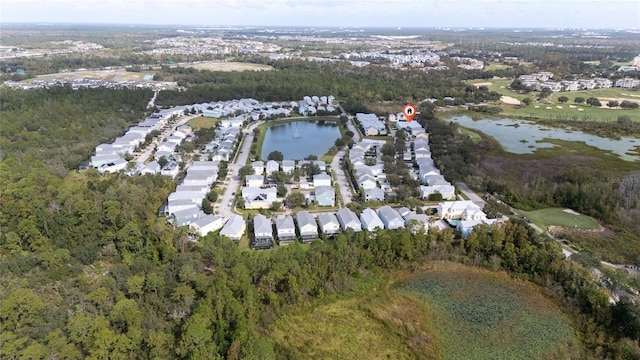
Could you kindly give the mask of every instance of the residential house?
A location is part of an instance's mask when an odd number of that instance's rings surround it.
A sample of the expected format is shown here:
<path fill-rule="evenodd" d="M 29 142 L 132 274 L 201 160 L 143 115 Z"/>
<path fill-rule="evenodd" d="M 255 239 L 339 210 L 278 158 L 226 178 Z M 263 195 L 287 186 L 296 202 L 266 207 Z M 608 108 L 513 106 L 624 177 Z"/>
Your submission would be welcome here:
<path fill-rule="evenodd" d="M 258 175 L 262 175 L 264 172 L 265 165 L 263 161 L 255 161 L 251 163 L 251 167 L 253 168 L 254 172 L 254 174 Z"/>
<path fill-rule="evenodd" d="M 113 163 L 121 159 L 121 156 L 117 154 L 106 154 L 104 155 L 95 155 L 91 157 L 91 167 L 95 168 L 99 168 L 103 165 Z"/>
<path fill-rule="evenodd" d="M 372 232 L 376 230 L 376 228 L 380 228 L 380 229 L 384 228 L 384 224 L 375 211 L 369 208 L 365 208 L 362 212 L 360 216 L 361 225 L 363 230 L 371 231 Z"/>
<path fill-rule="evenodd" d="M 296 241 L 296 235 L 294 222 L 292 216 L 288 215 L 281 215 L 277 218 L 275 223 L 278 241 L 280 245 L 292 243 Z"/>
<path fill-rule="evenodd" d="M 486 219 L 486 215 L 476 204 L 469 200 L 463 201 L 448 201 L 440 203 L 437 208 L 438 213 L 441 219 L 450 220 L 479 220 Z"/>
<path fill-rule="evenodd" d="M 245 179 L 246 187 L 258 188 L 264 185 L 264 179 L 263 175 L 247 175 Z"/>
<path fill-rule="evenodd" d="M 413 213 L 405 216 L 405 226 L 414 234 L 421 232 L 427 233 L 429 225 L 429 217 L 424 214 L 417 214 Z"/>
<path fill-rule="evenodd" d="M 295 170 L 295 161 L 293 160 L 283 160 L 282 163 L 282 171 L 286 173 L 292 174 Z"/>
<path fill-rule="evenodd" d="M 326 235 L 330 236 L 339 233 L 340 225 L 336 217 L 333 213 L 320 213 L 318 216 L 318 221 L 320 226 L 320 230 Z"/>
<path fill-rule="evenodd" d="M 265 169 L 266 175 L 269 176 L 273 173 L 277 171 L 279 171 L 280 167 L 278 162 L 274 160 L 270 160 L 268 161 L 267 161 Z"/>
<path fill-rule="evenodd" d="M 404 228 L 405 221 L 399 213 L 394 209 L 389 206 L 384 206 L 378 209 L 378 214 L 384 225 L 386 229 L 394 230 L 400 228 Z"/>
<path fill-rule="evenodd" d="M 254 237 L 252 245 L 254 249 L 262 249 L 271 248 L 273 245 L 273 233 L 272 224 L 271 220 L 267 218 L 262 214 L 258 214 L 253 218 L 254 230 Z"/>
<path fill-rule="evenodd" d="M 145 165 L 139 170 L 140 174 L 144 175 L 147 174 L 156 174 L 160 173 L 160 166 L 157 161 L 154 160 Z"/>
<path fill-rule="evenodd" d="M 358 185 L 360 189 L 364 189 L 365 190 L 375 188 L 377 185 L 375 179 L 372 175 L 368 174 L 364 174 L 358 178 Z"/>
<path fill-rule="evenodd" d="M 225 236 L 232 240 L 237 241 L 241 239 L 245 232 L 246 228 L 246 224 L 242 216 L 234 214 L 229 219 L 225 224 L 219 234 Z"/>
<path fill-rule="evenodd" d="M 355 232 L 359 232 L 362 231 L 362 225 L 360 221 L 354 212 L 348 208 L 343 208 L 338 210 L 336 214 L 338 220 L 342 229 L 342 230 L 346 231 L 347 229 L 351 229 Z"/>
<path fill-rule="evenodd" d="M 169 199 L 165 208 L 165 215 L 169 216 L 174 213 L 179 211 L 194 208 L 199 209 L 199 205 L 188 199 Z"/>
<path fill-rule="evenodd" d="M 195 232 L 201 236 L 205 236 L 209 233 L 217 230 L 222 228 L 225 223 L 225 219 L 220 216 L 216 215 L 210 215 L 205 216 L 190 224 L 191 229 Z"/>
<path fill-rule="evenodd" d="M 168 176 L 172 178 L 175 178 L 178 174 L 180 170 L 178 163 L 174 161 L 170 161 L 161 169 L 160 173 L 164 176 Z"/>
<path fill-rule="evenodd" d="M 233 117 L 235 118 L 230 118 L 224 119 L 220 121 L 220 126 L 223 128 L 230 128 L 232 127 L 239 128 L 243 126 L 245 121 L 244 117 Z"/>
<path fill-rule="evenodd" d="M 315 189 L 315 200 L 319 206 L 335 206 L 335 191 L 333 187 L 329 186 L 316 186 Z"/>
<path fill-rule="evenodd" d="M 490 225 L 496 223 L 498 219 L 483 219 L 481 220 L 458 220 L 456 228 L 460 231 L 462 238 L 468 238 L 474 228 L 482 224 Z"/>
<path fill-rule="evenodd" d="M 111 173 L 116 173 L 122 170 L 125 170 L 129 162 L 124 159 L 120 158 L 112 162 L 103 164 L 98 168 L 100 174 Z"/>
<path fill-rule="evenodd" d="M 216 181 L 218 176 L 217 172 L 213 172 L 202 170 L 194 170 L 188 169 L 186 176 L 182 179 L 182 184 L 186 185 L 195 186 L 210 186 Z"/>
<path fill-rule="evenodd" d="M 443 200 L 455 200 L 456 196 L 455 192 L 455 188 L 451 185 L 435 185 L 431 186 L 420 186 L 421 197 L 423 200 L 428 199 L 430 195 L 437 193 L 441 194 Z"/>
<path fill-rule="evenodd" d="M 272 203 L 276 200 L 277 194 L 277 189 L 274 187 L 266 188 L 244 187 L 242 189 L 242 196 L 245 202 L 245 209 L 265 209 L 271 207 Z"/>
<path fill-rule="evenodd" d="M 320 173 L 322 174 L 317 174 L 313 176 L 313 179 L 314 187 L 327 186 L 331 187 L 331 176 L 325 173 Z"/>
<path fill-rule="evenodd" d="M 177 145 L 175 142 L 164 141 L 157 146 L 156 151 L 162 152 L 166 152 L 171 153 L 175 152 Z"/>
<path fill-rule="evenodd" d="M 377 187 L 372 187 L 374 188 L 366 189 L 364 191 L 364 195 L 365 201 L 375 201 L 375 200 L 379 201 L 384 202 L 385 197 L 385 193 L 382 189 Z"/>
<path fill-rule="evenodd" d="M 306 211 L 301 211 L 296 214 L 296 220 L 300 237 L 303 243 L 310 242 L 318 238 L 318 226 L 314 217 L 310 215 L 310 213 Z"/>
<path fill-rule="evenodd" d="M 196 207 L 192 207 L 184 210 L 177 211 L 171 214 L 171 216 L 178 227 L 190 225 L 190 224 L 195 222 L 206 215 L 198 208 Z"/>

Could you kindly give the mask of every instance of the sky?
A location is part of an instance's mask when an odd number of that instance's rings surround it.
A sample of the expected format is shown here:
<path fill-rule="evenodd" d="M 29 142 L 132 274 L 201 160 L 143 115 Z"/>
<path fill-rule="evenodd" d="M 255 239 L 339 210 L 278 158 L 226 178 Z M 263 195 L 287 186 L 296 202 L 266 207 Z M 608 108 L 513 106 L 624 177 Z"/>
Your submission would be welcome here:
<path fill-rule="evenodd" d="M 170 25 L 247 26 L 367 27 L 387 27 L 400 28 L 423 27 L 548 28 L 579 28 L 640 29 L 640 0 L 429 0 L 1 0 L 0 5 L 0 23 L 86 23 Z"/>

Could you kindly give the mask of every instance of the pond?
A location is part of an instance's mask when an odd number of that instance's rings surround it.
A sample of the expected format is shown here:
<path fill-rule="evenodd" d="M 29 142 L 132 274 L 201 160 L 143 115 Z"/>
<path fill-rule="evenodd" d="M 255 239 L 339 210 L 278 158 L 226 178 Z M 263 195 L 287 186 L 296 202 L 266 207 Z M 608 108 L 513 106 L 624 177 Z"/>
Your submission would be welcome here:
<path fill-rule="evenodd" d="M 496 139 L 505 151 L 520 154 L 530 154 L 541 148 L 551 148 L 557 145 L 545 141 L 545 139 L 556 139 L 566 141 L 583 142 L 587 145 L 611 152 L 628 161 L 640 161 L 640 156 L 633 154 L 635 148 L 640 146 L 640 139 L 636 138 L 626 137 L 619 139 L 612 139 L 589 134 L 579 131 L 550 127 L 523 120 L 516 120 L 507 118 L 497 119 L 486 119 L 474 120 L 467 116 L 461 115 L 446 119 L 469 129 L 477 130 Z"/>
<path fill-rule="evenodd" d="M 271 125 L 267 128 L 261 152 L 261 157 L 264 161 L 272 151 L 279 151 L 283 153 L 284 159 L 291 160 L 301 160 L 310 155 L 315 155 L 319 158 L 328 152 L 331 147 L 334 146 L 335 140 L 341 137 L 339 129 L 336 122 L 328 121 L 324 122 L 318 121 L 297 121 Z"/>

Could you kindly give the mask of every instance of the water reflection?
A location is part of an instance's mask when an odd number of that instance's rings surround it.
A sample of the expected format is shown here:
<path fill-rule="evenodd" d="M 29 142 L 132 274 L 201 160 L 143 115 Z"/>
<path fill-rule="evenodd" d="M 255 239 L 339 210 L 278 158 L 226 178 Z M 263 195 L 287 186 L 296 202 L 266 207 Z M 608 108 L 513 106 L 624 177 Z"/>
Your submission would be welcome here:
<path fill-rule="evenodd" d="M 637 138 L 624 137 L 620 139 L 611 139 L 589 134 L 579 131 L 548 127 L 524 120 L 516 120 L 507 118 L 499 119 L 486 119 L 474 120 L 467 116 L 461 115 L 447 119 L 467 128 L 480 131 L 496 139 L 502 146 L 505 151 L 520 154 L 530 154 L 541 148 L 551 148 L 556 145 L 543 140 L 548 139 L 555 139 L 567 141 L 583 142 L 587 145 L 604 150 L 608 150 L 628 161 L 640 161 L 640 156 L 631 154 L 638 145 Z"/>
<path fill-rule="evenodd" d="M 272 125 L 267 128 L 261 154 L 261 158 L 266 160 L 269 153 L 273 151 L 279 151 L 283 153 L 285 159 L 294 160 L 301 160 L 310 155 L 323 156 L 334 144 L 336 139 L 340 138 L 340 132 L 335 122 L 329 122 L 298 121 Z"/>

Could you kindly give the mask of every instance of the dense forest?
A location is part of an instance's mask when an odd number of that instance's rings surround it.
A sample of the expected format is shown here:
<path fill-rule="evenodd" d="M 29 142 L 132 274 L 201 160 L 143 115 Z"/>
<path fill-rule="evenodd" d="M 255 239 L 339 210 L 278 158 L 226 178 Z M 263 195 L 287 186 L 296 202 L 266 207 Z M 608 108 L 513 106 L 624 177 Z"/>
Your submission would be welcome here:
<path fill-rule="evenodd" d="M 2 116 L 2 126 L 0 126 L 0 146 L 3 158 L 14 157 L 21 163 L 40 161 L 44 163 L 49 171 L 62 177 L 69 169 L 75 168 L 83 161 L 87 160 L 98 144 L 111 141 L 122 134 L 132 124 L 140 121 L 144 117 L 146 105 L 153 95 L 150 89 L 132 89 L 114 90 L 103 88 L 74 90 L 69 86 L 58 86 L 50 89 L 28 90 L 16 90 L 0 86 L 0 112 Z"/>
<path fill-rule="evenodd" d="M 274 321 L 300 305 L 347 295 L 366 279 L 434 259 L 446 259 L 507 272 L 540 285 L 572 314 L 585 349 L 570 356 L 582 359 L 616 358 L 629 359 L 640 356 L 637 308 L 627 300 L 610 307 L 606 291 L 593 279 L 587 268 L 563 259 L 558 245 L 519 222 L 508 222 L 501 226 L 481 229 L 464 242 L 450 230 L 413 234 L 407 230 L 341 234 L 333 239 L 261 252 L 244 250 L 228 239 L 214 234 L 192 243 L 183 229 L 174 230 L 155 214 L 175 184 L 162 176 L 99 175 L 95 170 L 79 173 L 70 170 L 98 144 L 113 138 L 143 116 L 150 91 L 78 90 L 60 88 L 34 91 L 2 90 L 2 140 L 3 158 L 0 167 L 0 323 L 0 358 L 91 358 L 269 359 L 290 357 L 269 338 L 269 327 Z M 320 73 L 300 69 L 248 74 L 210 74 L 220 77 L 221 86 L 214 83 L 195 85 L 183 94 L 163 93 L 165 105 L 174 101 L 169 94 L 190 104 L 207 95 L 206 101 L 251 96 L 264 100 L 277 95 L 293 100 L 303 95 L 332 93 L 359 101 L 382 100 L 384 90 L 393 100 L 414 99 L 445 94 L 476 99 L 493 96 L 480 90 L 476 93 L 441 74 L 432 79 L 414 72 L 396 73 L 388 78 L 372 69 L 360 75 L 355 68 L 339 66 L 332 72 L 317 64 L 291 65 L 319 67 Z M 457 146 L 456 133 L 449 125 L 438 127 L 427 119 L 426 126 L 446 149 L 439 158 L 453 179 L 467 177 L 475 155 L 469 144 Z M 279 83 L 289 92 L 271 94 Z"/>
<path fill-rule="evenodd" d="M 361 109 L 367 102 L 384 101 L 417 102 L 427 98 L 441 98 L 449 96 L 459 99 L 461 103 L 470 102 L 474 103 L 499 99 L 499 94 L 463 84 L 459 71 L 426 73 L 421 71 L 401 71 L 378 66 L 359 68 L 346 63 L 325 63 L 297 60 L 284 60 L 267 63 L 275 67 L 276 71 L 250 72 L 216 72 L 191 68 L 166 68 L 162 74 L 163 78 L 177 81 L 179 85 L 189 86 L 187 90 L 182 92 L 163 92 L 158 95 L 157 103 L 163 106 L 223 100 L 237 98 L 254 98 L 261 101 L 297 101 L 305 96 L 320 95 L 333 95 L 345 104 L 347 111 Z"/>

